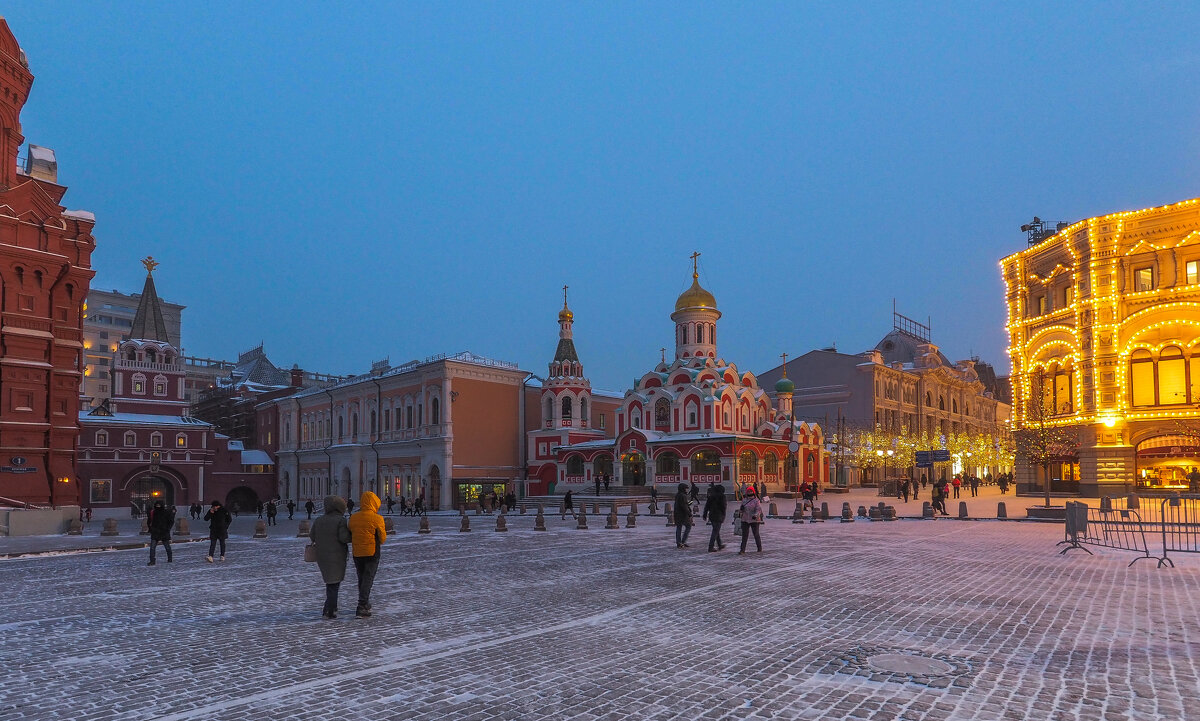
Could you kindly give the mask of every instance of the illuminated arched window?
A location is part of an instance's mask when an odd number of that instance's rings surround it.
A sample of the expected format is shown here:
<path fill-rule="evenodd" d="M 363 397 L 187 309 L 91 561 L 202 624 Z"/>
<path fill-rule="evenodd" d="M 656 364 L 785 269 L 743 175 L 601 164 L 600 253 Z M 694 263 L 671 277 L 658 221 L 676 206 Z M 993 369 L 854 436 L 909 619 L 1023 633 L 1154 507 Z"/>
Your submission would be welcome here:
<path fill-rule="evenodd" d="M 656 473 L 662 475 L 678 475 L 680 472 L 680 458 L 676 453 L 669 451 L 665 451 L 657 455 L 656 462 Z"/>
<path fill-rule="evenodd" d="M 1140 349 L 1132 354 L 1130 360 L 1130 376 L 1131 402 L 1134 407 L 1155 405 L 1154 365 L 1152 355 L 1148 350 Z"/>
<path fill-rule="evenodd" d="M 746 449 L 739 455 L 739 472 L 752 474 L 757 472 L 757 456 L 752 450 Z"/>
<path fill-rule="evenodd" d="M 1065 368 L 1061 366 L 1056 366 L 1054 371 L 1053 382 L 1054 402 L 1053 406 L 1055 414 L 1070 414 L 1073 408 L 1072 395 L 1072 375 L 1069 368 Z"/>
<path fill-rule="evenodd" d="M 691 463 L 691 471 L 693 475 L 713 475 L 721 473 L 721 464 L 720 457 L 715 451 L 707 450 L 696 453 L 692 456 Z"/>
<path fill-rule="evenodd" d="M 774 475 L 778 473 L 778 457 L 773 453 L 769 452 L 764 456 L 763 463 L 763 468 L 764 474 L 770 475 Z"/>
<path fill-rule="evenodd" d="M 1157 365 L 1158 389 L 1158 401 L 1160 405 L 1177 404 L 1186 403 L 1188 399 L 1186 377 L 1186 363 L 1181 348 L 1174 346 L 1168 346 L 1161 351 Z"/>

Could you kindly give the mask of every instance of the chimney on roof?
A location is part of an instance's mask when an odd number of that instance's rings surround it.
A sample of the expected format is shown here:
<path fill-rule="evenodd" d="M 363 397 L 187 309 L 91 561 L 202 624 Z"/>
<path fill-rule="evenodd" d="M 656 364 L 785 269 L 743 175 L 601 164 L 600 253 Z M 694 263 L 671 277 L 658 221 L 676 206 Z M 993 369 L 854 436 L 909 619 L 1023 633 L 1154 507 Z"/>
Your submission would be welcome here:
<path fill-rule="evenodd" d="M 55 153 L 52 149 L 36 145 L 29 144 L 25 167 L 25 174 L 33 178 L 57 184 L 57 166 Z"/>
<path fill-rule="evenodd" d="M 304 371 L 297 366 L 294 366 L 290 371 L 290 385 L 293 387 L 303 387 L 304 375 Z"/>

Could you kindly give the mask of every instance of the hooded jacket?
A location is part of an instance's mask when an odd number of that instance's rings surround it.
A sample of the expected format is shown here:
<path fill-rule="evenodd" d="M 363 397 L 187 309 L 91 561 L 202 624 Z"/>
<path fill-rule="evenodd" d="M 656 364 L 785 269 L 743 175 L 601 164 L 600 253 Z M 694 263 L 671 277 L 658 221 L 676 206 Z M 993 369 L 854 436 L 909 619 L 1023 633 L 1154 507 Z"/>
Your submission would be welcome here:
<path fill-rule="evenodd" d="M 317 562 L 325 584 L 341 583 L 344 579 L 349 545 L 351 539 L 351 533 L 345 518 L 346 504 L 342 498 L 333 495 L 324 497 L 325 514 L 312 522 L 309 537 L 316 544 Z"/>
<path fill-rule="evenodd" d="M 229 511 L 223 506 L 218 504 L 211 507 L 205 514 L 203 519 L 210 522 L 210 539 L 221 539 L 228 538 L 228 529 L 232 519 Z"/>
<path fill-rule="evenodd" d="M 379 547 L 386 539 L 384 519 L 378 512 L 381 502 L 378 496 L 372 492 L 366 491 L 360 497 L 360 509 L 351 516 L 348 524 L 352 535 L 353 557 L 363 557 L 376 556 L 380 549 Z"/>
<path fill-rule="evenodd" d="M 148 526 L 152 540 L 165 541 L 170 541 L 175 515 L 175 506 L 166 507 L 162 501 L 156 501 L 148 515 Z"/>

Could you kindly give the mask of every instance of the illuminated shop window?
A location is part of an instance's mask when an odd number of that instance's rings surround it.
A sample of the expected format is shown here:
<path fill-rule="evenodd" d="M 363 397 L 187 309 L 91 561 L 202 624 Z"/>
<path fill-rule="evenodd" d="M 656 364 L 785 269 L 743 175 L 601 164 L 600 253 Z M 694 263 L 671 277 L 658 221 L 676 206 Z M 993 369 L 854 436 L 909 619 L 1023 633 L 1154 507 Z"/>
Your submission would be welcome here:
<path fill-rule="evenodd" d="M 1200 283 L 1200 261 L 1193 260 L 1187 262 L 1185 267 L 1186 271 L 1186 283 L 1190 285 Z"/>
<path fill-rule="evenodd" d="M 1181 348 L 1172 346 L 1163 349 L 1159 357 L 1158 368 L 1159 404 L 1163 405 L 1187 403 L 1188 398 L 1186 383 L 1186 364 Z"/>
<path fill-rule="evenodd" d="M 1149 351 L 1143 349 L 1134 352 L 1130 361 L 1130 369 L 1132 402 L 1132 406 L 1150 406 L 1154 405 L 1155 396 L 1154 391 L 1154 367 L 1152 355 Z"/>

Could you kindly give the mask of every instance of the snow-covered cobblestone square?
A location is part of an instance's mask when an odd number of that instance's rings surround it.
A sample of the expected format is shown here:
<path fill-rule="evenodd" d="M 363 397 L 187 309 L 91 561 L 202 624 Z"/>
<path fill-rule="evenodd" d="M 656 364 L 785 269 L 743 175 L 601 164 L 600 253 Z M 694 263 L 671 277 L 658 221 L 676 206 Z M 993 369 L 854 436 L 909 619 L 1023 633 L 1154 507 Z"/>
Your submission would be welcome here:
<path fill-rule="evenodd" d="M 1116 552 L 1058 555 L 1062 526 L 990 521 L 795 524 L 775 519 L 764 527 L 765 553 L 738 556 L 728 533 L 726 551 L 706 554 L 707 527 L 696 526 L 689 550 L 678 550 L 662 516 L 640 516 L 637 529 L 604 530 L 603 518 L 592 517 L 587 532 L 553 514 L 546 533 L 534 533 L 532 515 L 509 515 L 509 533 L 495 533 L 493 518 L 472 516 L 472 533 L 459 533 L 457 516 L 434 516 L 431 535 L 417 535 L 415 519 L 401 518 L 383 553 L 370 619 L 353 619 L 353 567 L 342 590 L 342 619 L 322 620 L 323 585 L 313 564 L 304 564 L 295 521 L 281 523 L 267 540 L 250 540 L 253 519 L 236 520 L 226 563 L 205 563 L 206 543 L 177 543 L 175 563 L 147 567 L 145 549 L 0 560 L 0 597 L 4 606 L 0 719 L 458 719 L 1104 719 L 1200 719 L 1199 559 L 1177 558 L 1178 569 L 1159 569 Z"/>

